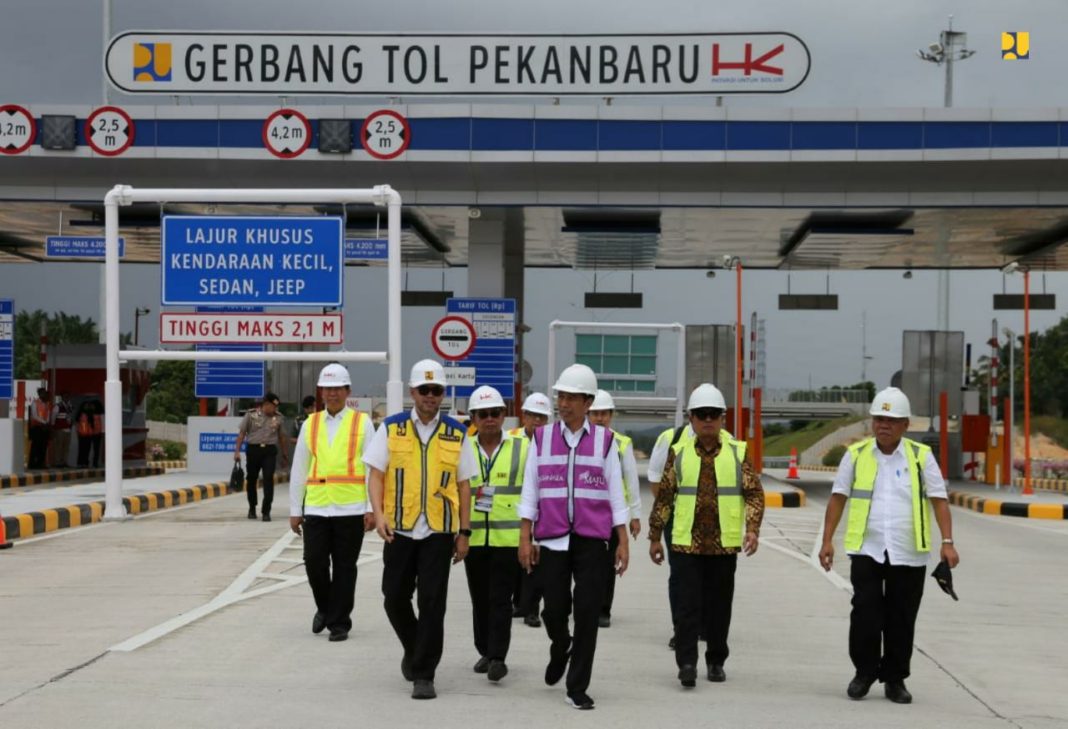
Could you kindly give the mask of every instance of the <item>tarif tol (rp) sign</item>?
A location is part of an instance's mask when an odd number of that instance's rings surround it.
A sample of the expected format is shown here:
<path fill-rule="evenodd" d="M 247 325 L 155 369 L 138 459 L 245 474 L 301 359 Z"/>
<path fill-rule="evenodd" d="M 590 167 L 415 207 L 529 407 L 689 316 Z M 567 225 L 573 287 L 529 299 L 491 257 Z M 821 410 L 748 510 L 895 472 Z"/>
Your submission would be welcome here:
<path fill-rule="evenodd" d="M 424 95 L 593 96 L 782 93 L 798 88 L 808 75 L 811 55 L 803 41 L 793 34 L 780 32 L 731 33 L 554 35 L 304 33 L 177 32 L 125 32 L 113 38 L 106 51 L 105 71 L 112 86 L 132 94 L 319 95 Z"/>

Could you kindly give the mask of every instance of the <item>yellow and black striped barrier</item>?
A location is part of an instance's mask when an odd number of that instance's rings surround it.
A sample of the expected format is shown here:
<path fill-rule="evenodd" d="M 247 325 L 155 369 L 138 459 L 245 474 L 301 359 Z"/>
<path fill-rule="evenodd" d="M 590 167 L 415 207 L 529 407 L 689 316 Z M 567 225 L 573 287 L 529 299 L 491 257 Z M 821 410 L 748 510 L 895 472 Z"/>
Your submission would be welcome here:
<path fill-rule="evenodd" d="M 1007 502 L 955 491 L 949 491 L 949 500 L 952 504 L 985 514 L 1029 518 L 1061 520 L 1068 519 L 1068 504 L 1040 503 Z"/>
<path fill-rule="evenodd" d="M 104 468 L 94 469 L 71 469 L 40 471 L 19 475 L 15 474 L 0 476 L 0 489 L 26 486 L 78 481 L 104 480 L 106 477 Z M 135 478 L 162 475 L 165 471 L 165 466 L 154 463 L 148 466 L 138 467 L 128 467 L 123 469 L 122 478 Z"/>
<path fill-rule="evenodd" d="M 1068 480 L 1061 479 L 1041 478 L 1036 478 L 1032 477 L 1031 482 L 1032 488 L 1068 493 Z M 1021 477 L 1014 478 L 1014 484 L 1022 489 L 1025 485 L 1025 479 Z"/>
<path fill-rule="evenodd" d="M 788 492 L 774 491 L 765 489 L 765 506 L 768 508 L 795 508 L 804 506 L 806 502 L 805 492 L 800 489 L 794 489 Z"/>

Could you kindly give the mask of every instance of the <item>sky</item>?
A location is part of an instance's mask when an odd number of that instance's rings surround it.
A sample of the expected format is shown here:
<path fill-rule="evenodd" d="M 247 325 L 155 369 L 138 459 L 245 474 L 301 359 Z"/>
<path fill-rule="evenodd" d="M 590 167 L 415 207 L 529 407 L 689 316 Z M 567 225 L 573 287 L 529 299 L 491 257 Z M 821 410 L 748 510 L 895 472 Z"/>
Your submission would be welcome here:
<path fill-rule="evenodd" d="M 576 4 L 571 0 L 518 0 L 385 3 L 185 0 L 179 3 L 150 0 L 111 0 L 111 35 L 127 30 L 265 30 L 420 32 L 521 32 L 542 33 L 783 31 L 799 35 L 812 53 L 811 73 L 802 87 L 787 95 L 724 99 L 725 105 L 866 108 L 941 106 L 943 91 L 943 70 L 916 58 L 916 50 L 936 41 L 952 13 L 954 29 L 969 32 L 968 45 L 977 55 L 955 66 L 955 107 L 1010 108 L 1068 107 L 1068 85 L 1062 81 L 1068 53 L 1059 31 L 1068 26 L 1068 4 L 1060 0 L 1021 0 L 1017 2 L 902 0 L 893 3 L 773 0 L 727 3 L 704 0 L 618 1 Z M 743 287 L 745 321 L 753 310 L 766 319 L 769 387 L 847 384 L 860 380 L 864 339 L 869 356 L 867 376 L 881 385 L 900 367 L 902 330 L 936 328 L 936 273 L 919 271 L 907 281 L 897 272 L 831 272 L 830 291 L 841 295 L 838 312 L 780 312 L 774 307 L 787 285 L 781 271 L 747 273 Z M 103 1 L 5 0 L 6 17 L 20 20 L 0 24 L 0 103 L 95 103 L 102 98 Z M 582 293 L 592 289 L 592 272 L 531 270 L 527 274 L 528 357 L 535 369 L 533 385 L 544 386 L 547 323 L 555 318 L 727 324 L 734 320 L 733 276 L 705 277 L 704 272 L 638 272 L 634 287 L 646 295 L 642 312 L 582 309 Z M 96 266 L 51 263 L 5 266 L 0 272 L 0 297 L 16 298 L 18 308 L 81 312 L 96 318 L 99 280 Z M 950 329 L 965 331 L 965 340 L 978 347 L 991 335 L 991 293 L 1022 292 L 1020 276 L 1005 278 L 998 272 L 960 272 L 952 274 Z M 364 315 L 378 309 L 386 291 L 382 270 L 348 269 L 347 286 L 348 348 L 363 348 L 363 341 L 385 343 L 385 318 Z M 122 330 L 131 331 L 135 306 L 152 307 L 153 315 L 141 321 L 141 341 L 153 341 L 159 298 L 158 269 L 149 265 L 122 267 Z M 408 308 L 405 312 L 404 368 L 430 352 L 429 330 L 441 311 Z M 1048 274 L 1045 289 L 1057 295 L 1060 312 L 1034 312 L 1031 326 L 1038 331 L 1058 321 L 1068 300 L 1068 273 Z M 1031 60 L 1014 62 L 1000 60 L 1001 31 L 1030 31 Z M 793 273 L 791 291 L 822 293 L 827 285 L 825 273 Z M 439 288 L 442 276 L 438 270 L 414 270 L 408 278 L 412 288 Z M 629 290 L 630 274 L 600 274 L 598 290 Z M 385 368 L 353 367 L 372 395 Z M 445 285 L 462 295 L 466 287 L 466 269 L 448 272 Z M 1023 329 L 1022 312 L 1000 312 L 999 325 Z M 218 99 L 203 97 L 181 103 L 217 103 Z M 1033 276 L 1033 290 L 1042 291 L 1042 276 Z M 111 91 L 112 102 L 131 101 Z"/>

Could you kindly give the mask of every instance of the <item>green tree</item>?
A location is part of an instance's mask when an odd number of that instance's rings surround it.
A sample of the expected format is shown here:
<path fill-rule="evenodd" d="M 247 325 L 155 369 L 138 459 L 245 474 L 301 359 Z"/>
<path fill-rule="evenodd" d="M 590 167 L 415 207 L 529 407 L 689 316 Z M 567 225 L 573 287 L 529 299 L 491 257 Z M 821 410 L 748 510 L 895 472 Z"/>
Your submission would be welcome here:
<path fill-rule="evenodd" d="M 40 337 L 43 331 L 46 335 L 50 344 L 96 343 L 99 337 L 96 324 L 92 319 L 83 320 L 80 316 L 67 314 L 62 312 L 50 316 L 44 311 L 39 309 L 34 311 L 18 311 L 15 320 L 15 377 L 19 379 L 35 379 L 40 377 Z"/>
<path fill-rule="evenodd" d="M 194 395 L 195 391 L 195 363 L 191 361 L 160 361 L 152 372 L 150 389 L 147 398 L 147 420 L 177 423 L 186 423 L 189 415 L 198 414 L 198 402 Z"/>

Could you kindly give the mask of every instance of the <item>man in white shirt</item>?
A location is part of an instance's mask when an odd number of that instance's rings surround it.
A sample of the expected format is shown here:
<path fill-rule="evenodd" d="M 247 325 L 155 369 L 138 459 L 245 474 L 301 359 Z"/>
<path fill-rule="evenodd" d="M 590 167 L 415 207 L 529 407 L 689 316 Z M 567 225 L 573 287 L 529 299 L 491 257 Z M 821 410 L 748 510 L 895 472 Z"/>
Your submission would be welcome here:
<path fill-rule="evenodd" d="M 351 629 L 358 561 L 365 531 L 371 528 L 365 471 L 362 459 L 374 431 L 369 416 L 345 407 L 350 389 L 350 376 L 345 366 L 334 363 L 322 368 L 318 382 L 326 403 L 326 410 L 314 414 L 304 422 L 297 437 L 290 478 L 290 529 L 303 537 L 305 569 L 317 608 L 312 624 L 312 632 L 317 634 L 329 627 L 331 643 L 346 640 Z"/>
<path fill-rule="evenodd" d="M 834 558 L 833 536 L 848 501 L 849 507 L 845 543 L 851 562 L 853 592 L 848 651 L 857 672 L 847 688 L 849 698 L 862 699 L 876 680 L 883 681 L 887 698 L 896 703 L 910 703 L 912 698 L 903 681 L 909 676 L 916 616 L 922 596 L 925 571 L 931 549 L 930 524 L 932 510 L 941 534 L 940 558 L 952 568 L 960 562 L 952 537 L 952 524 L 944 479 L 929 447 L 903 437 L 909 426 L 910 408 L 907 396 L 895 387 L 878 392 L 870 409 L 874 437 L 850 446 L 840 463 L 826 511 L 820 561 L 824 569 L 830 571 Z"/>
<path fill-rule="evenodd" d="M 610 430 L 591 424 L 586 416 L 597 389 L 596 377 L 588 366 L 576 364 L 564 369 L 553 388 L 557 394 L 558 422 L 536 429 L 529 448 L 518 512 L 521 519 L 519 560 L 528 571 L 538 563 L 543 583 L 545 606 L 542 616 L 551 642 L 550 661 L 545 672 L 545 683 L 555 685 L 567 670 L 567 702 L 576 709 L 594 709 L 594 702 L 586 692 L 591 678 L 600 611 L 607 577 L 604 562 L 612 530 L 616 532 L 620 543 L 613 558 L 617 574 L 623 575 L 629 560 L 626 527 L 630 514 L 624 495 L 618 448 Z M 574 639 L 569 633 L 569 619 L 574 605 Z"/>

